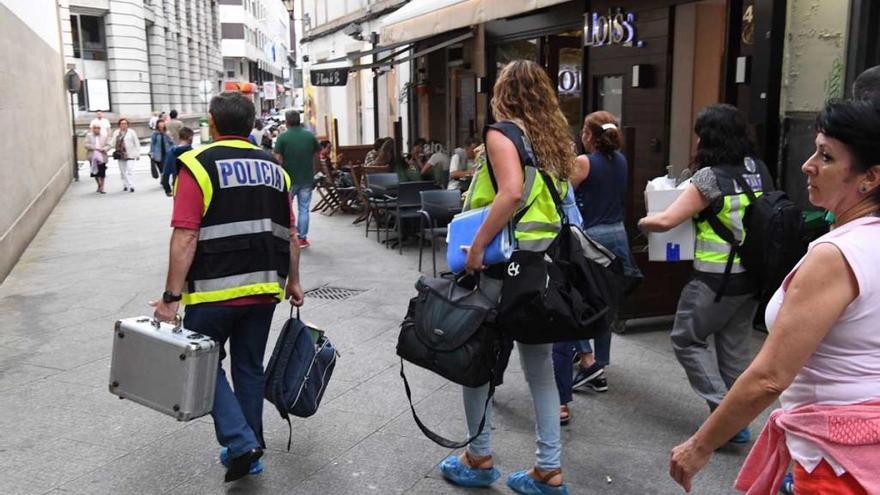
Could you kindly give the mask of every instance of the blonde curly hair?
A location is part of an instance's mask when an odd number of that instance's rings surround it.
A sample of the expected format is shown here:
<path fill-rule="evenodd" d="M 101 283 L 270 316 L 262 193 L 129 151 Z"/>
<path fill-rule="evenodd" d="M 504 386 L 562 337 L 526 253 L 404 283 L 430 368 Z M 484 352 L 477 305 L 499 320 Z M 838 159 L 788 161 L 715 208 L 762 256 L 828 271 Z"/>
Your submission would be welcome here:
<path fill-rule="evenodd" d="M 560 180 L 567 180 L 573 173 L 576 159 L 573 140 L 570 135 L 567 121 L 560 108 L 555 88 L 543 68 L 534 62 L 526 60 L 516 60 L 508 64 L 502 69 L 494 86 L 494 92 L 491 105 L 496 120 L 509 120 L 520 126 L 527 136 L 538 159 L 541 168 Z"/>

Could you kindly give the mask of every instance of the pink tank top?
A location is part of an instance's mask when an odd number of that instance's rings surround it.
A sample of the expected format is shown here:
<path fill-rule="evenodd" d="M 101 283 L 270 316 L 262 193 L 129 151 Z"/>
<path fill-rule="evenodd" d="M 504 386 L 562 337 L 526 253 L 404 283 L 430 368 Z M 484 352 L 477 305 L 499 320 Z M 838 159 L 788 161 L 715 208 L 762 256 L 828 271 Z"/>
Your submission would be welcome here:
<path fill-rule="evenodd" d="M 790 386 L 780 397 L 781 406 L 787 410 L 807 404 L 841 405 L 858 403 L 880 398 L 880 250 L 880 217 L 863 217 L 832 231 L 811 243 L 810 249 L 820 243 L 831 243 L 840 250 L 855 275 L 859 289 L 859 294 L 824 338 Z M 787 442 L 793 457 L 810 473 L 824 457 L 840 476 L 844 470 L 813 443 L 787 434 Z M 800 261 L 768 303 L 765 315 L 766 326 L 771 331 L 785 296 L 784 288 L 804 260 Z"/>

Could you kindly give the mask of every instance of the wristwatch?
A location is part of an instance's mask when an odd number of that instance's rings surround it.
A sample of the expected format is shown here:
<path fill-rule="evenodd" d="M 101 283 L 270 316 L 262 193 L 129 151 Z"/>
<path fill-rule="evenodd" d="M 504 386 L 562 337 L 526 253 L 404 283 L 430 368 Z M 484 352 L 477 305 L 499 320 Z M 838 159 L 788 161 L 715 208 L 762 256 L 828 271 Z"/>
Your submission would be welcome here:
<path fill-rule="evenodd" d="M 166 290 L 162 295 L 162 301 L 165 303 L 179 302 L 182 298 L 182 294 L 174 294 L 171 292 Z"/>

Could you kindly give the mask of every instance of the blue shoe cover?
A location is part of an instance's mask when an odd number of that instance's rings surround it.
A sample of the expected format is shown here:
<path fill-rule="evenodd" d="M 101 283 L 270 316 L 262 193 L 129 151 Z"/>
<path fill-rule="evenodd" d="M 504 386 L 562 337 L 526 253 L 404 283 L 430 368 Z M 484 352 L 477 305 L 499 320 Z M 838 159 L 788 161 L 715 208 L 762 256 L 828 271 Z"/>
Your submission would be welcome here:
<path fill-rule="evenodd" d="M 780 491 L 784 495 L 794 495 L 794 483 L 793 474 L 790 472 L 785 475 Z"/>
<path fill-rule="evenodd" d="M 259 474 L 263 472 L 264 468 L 263 464 L 262 459 L 257 459 L 251 466 L 248 474 L 253 475 Z M 223 447 L 220 452 L 220 460 L 223 465 L 228 468 L 228 464 L 229 460 L 228 455 L 228 447 Z"/>
<path fill-rule="evenodd" d="M 749 428 L 747 427 L 737 433 L 730 441 L 732 443 L 739 444 L 743 444 L 748 443 L 751 439 L 751 434 Z"/>
<path fill-rule="evenodd" d="M 440 470 L 443 476 L 449 481 L 457 485 L 467 487 L 486 487 L 490 485 L 500 478 L 501 474 L 497 468 L 483 469 L 472 468 L 462 463 L 457 456 L 453 455 L 445 459 L 440 465 Z"/>
<path fill-rule="evenodd" d="M 569 495 L 567 485 L 553 486 L 540 482 L 529 475 L 527 471 L 519 471 L 509 475 L 507 479 L 507 485 L 516 492 L 523 495 Z"/>

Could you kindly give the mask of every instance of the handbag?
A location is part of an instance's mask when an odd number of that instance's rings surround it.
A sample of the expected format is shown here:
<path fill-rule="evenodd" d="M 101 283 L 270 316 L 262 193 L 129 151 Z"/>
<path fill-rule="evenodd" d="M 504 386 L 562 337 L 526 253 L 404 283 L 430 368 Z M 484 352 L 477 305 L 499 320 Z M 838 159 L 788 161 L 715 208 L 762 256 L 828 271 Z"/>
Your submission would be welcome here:
<path fill-rule="evenodd" d="M 400 374 L 415 422 L 426 436 L 439 445 L 449 448 L 460 448 L 466 446 L 484 430 L 486 410 L 495 390 L 499 373 L 497 367 L 503 347 L 502 337 L 495 324 L 498 293 L 493 290 L 490 280 L 481 285 L 481 277 L 466 276 L 457 278 L 431 278 L 421 277 L 416 284 L 417 296 L 411 299 L 406 316 L 402 324 L 397 346 L 397 353 L 401 358 Z M 446 439 L 427 428 L 416 413 L 412 400 L 411 390 L 404 372 L 404 360 L 431 371 L 455 383 L 469 387 L 478 387 L 488 383 L 489 389 L 482 419 L 477 433 L 466 441 L 458 442 Z"/>
<path fill-rule="evenodd" d="M 299 308 L 294 319 L 292 307 L 291 314 L 281 330 L 266 370 L 265 398 L 275 406 L 282 418 L 287 420 L 289 428 L 288 451 L 290 450 L 292 435 L 291 414 L 298 417 L 310 417 L 316 412 L 334 370 L 338 353 L 329 339 L 323 331 L 306 325 L 300 319 Z"/>
<path fill-rule="evenodd" d="M 561 218 L 562 228 L 546 252 L 515 251 L 504 271 L 504 281 L 498 319 L 500 326 L 513 340 L 527 344 L 541 344 L 579 340 L 592 338 L 605 331 L 616 304 L 617 285 L 613 277 L 605 275 L 604 270 L 618 270 L 622 282 L 622 266 L 612 253 L 593 241 L 568 220 L 559 194 L 551 178 L 542 169 L 540 173 L 553 199 Z M 590 258 L 585 247 L 589 247 L 591 256 L 608 259 L 608 268 Z"/>

